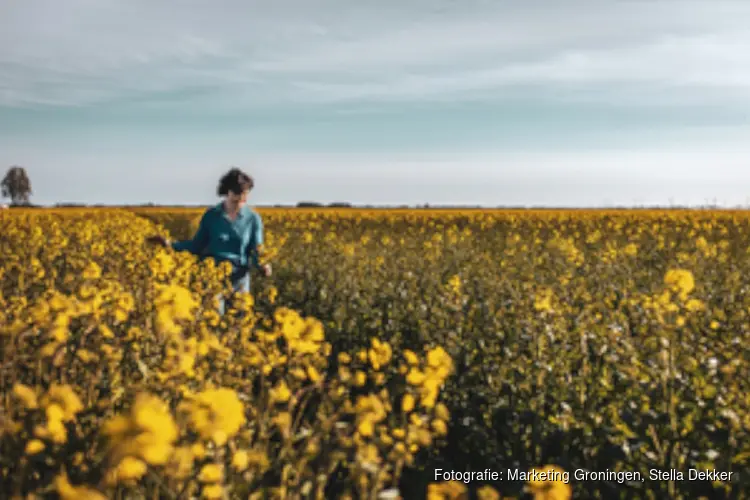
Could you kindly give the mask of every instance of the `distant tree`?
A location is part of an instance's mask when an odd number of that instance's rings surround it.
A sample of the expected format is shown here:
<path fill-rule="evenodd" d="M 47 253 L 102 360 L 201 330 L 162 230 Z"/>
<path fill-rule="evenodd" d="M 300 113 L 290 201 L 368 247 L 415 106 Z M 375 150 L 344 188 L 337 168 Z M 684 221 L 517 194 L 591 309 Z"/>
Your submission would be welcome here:
<path fill-rule="evenodd" d="M 31 184 L 28 176 L 24 168 L 19 166 L 11 166 L 0 184 L 2 188 L 2 196 L 5 198 L 11 198 L 12 204 L 17 205 L 23 204 L 28 205 L 30 196 L 32 192 Z"/>
<path fill-rule="evenodd" d="M 297 203 L 297 207 L 300 208 L 307 208 L 320 207 L 324 206 L 320 203 L 316 202 L 304 201 L 302 201 Z"/>

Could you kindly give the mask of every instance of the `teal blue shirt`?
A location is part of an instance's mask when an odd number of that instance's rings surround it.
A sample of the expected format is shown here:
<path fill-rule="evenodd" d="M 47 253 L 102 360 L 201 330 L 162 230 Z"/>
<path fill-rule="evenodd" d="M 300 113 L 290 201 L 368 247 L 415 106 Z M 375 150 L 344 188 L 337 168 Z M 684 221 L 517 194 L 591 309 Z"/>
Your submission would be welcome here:
<path fill-rule="evenodd" d="M 172 244 L 172 248 L 177 251 L 188 251 L 200 257 L 213 257 L 217 263 L 230 260 L 235 266 L 246 268 L 249 264 L 257 268 L 259 264 L 258 257 L 258 246 L 263 244 L 263 225 L 261 217 L 258 213 L 246 206 L 241 207 L 235 220 L 231 220 L 225 212 L 223 202 L 218 205 L 208 208 L 201 218 L 198 230 L 191 240 L 178 241 Z"/>

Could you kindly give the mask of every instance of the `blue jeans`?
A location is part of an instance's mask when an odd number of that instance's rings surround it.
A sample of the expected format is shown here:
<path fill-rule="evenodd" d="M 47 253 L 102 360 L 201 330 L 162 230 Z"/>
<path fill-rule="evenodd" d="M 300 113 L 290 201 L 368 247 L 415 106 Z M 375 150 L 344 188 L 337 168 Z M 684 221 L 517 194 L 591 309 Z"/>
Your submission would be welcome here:
<path fill-rule="evenodd" d="M 243 273 L 233 273 L 231 278 L 233 290 L 234 293 L 250 293 L 250 272 L 245 272 Z M 227 309 L 228 309 L 232 306 L 231 298 L 224 298 L 221 294 L 217 297 L 219 301 L 219 314 L 224 315 Z"/>

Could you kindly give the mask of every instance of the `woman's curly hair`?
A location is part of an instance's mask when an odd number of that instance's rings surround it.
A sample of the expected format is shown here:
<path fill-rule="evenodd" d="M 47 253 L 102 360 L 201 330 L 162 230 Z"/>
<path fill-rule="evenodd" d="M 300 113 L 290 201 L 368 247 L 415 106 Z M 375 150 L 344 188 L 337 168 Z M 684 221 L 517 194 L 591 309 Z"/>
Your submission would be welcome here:
<path fill-rule="evenodd" d="M 224 196 L 228 195 L 230 191 L 236 194 L 239 194 L 247 190 L 252 190 L 254 186 L 254 181 L 252 177 L 239 169 L 240 168 L 232 168 L 220 179 L 217 191 L 219 196 Z"/>

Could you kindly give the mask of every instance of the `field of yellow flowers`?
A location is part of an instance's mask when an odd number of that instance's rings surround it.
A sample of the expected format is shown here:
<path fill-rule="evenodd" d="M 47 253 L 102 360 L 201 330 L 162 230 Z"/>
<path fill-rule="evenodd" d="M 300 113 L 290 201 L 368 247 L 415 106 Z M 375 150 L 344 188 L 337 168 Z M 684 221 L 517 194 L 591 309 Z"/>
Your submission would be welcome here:
<path fill-rule="evenodd" d="M 264 257 L 275 265 L 272 278 L 253 277 L 252 292 L 226 316 L 217 315 L 216 295 L 227 290 L 225 269 L 187 255 L 144 246 L 144 237 L 157 233 L 190 238 L 202 211 L 193 209 L 26 209 L 0 213 L 0 491 L 17 498 L 484 498 L 748 498 L 750 473 L 750 215 L 737 211 L 500 211 L 260 209 L 267 230 Z M 504 481 L 435 481 L 436 471 L 502 471 Z M 570 472 L 571 482 L 510 479 L 508 471 L 551 470 Z M 693 469 L 733 473 L 729 481 L 681 481 L 667 472 Z M 604 480 L 576 480 L 574 474 L 611 472 Z M 643 480 L 623 481 L 622 472 L 639 473 Z"/>

